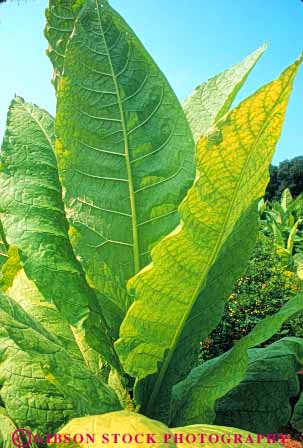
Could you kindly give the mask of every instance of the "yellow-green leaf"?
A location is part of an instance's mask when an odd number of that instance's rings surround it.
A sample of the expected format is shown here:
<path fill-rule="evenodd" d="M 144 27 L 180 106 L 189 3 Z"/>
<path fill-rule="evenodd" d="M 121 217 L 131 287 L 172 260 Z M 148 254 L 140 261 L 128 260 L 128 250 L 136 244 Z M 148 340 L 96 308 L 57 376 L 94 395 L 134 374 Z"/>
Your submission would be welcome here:
<path fill-rule="evenodd" d="M 1 269 L 1 274 L 0 287 L 2 291 L 6 291 L 12 284 L 17 273 L 21 268 L 19 255 L 18 250 L 15 246 L 10 246 L 6 252 L 7 256 L 6 260 Z"/>
<path fill-rule="evenodd" d="M 198 448 L 202 446 L 208 448 L 215 446 L 222 448 L 226 446 L 232 448 L 240 446 L 246 448 L 256 444 L 261 448 L 268 447 L 267 436 L 253 434 L 236 428 L 207 425 L 195 425 L 176 428 L 169 428 L 158 421 L 150 419 L 142 415 L 127 411 L 119 411 L 101 415 L 90 416 L 74 419 L 64 426 L 48 446 L 52 448 L 62 448 L 66 447 L 85 448 L 90 445 L 96 448 L 103 448 L 105 444 L 109 448 L 120 446 L 127 448 L 140 448 L 144 447 L 157 448 Z M 63 436 L 67 434 L 69 435 L 70 443 Z M 281 441 L 277 435 L 276 442 Z M 275 446 L 280 447 L 277 443 Z"/>
<path fill-rule="evenodd" d="M 179 208 L 181 223 L 172 233 L 157 244 L 152 253 L 152 262 L 128 283 L 136 298 L 121 326 L 120 338 L 116 346 L 125 370 L 137 379 L 136 398 L 141 402 L 143 413 L 167 420 L 168 406 L 172 385 L 184 377 L 192 367 L 199 344 L 220 321 L 224 304 L 236 279 L 244 268 L 248 255 L 247 246 L 253 246 L 255 239 L 258 201 L 263 194 L 269 178 L 268 169 L 275 147 L 280 135 L 285 112 L 293 81 L 302 60 L 298 60 L 284 71 L 278 79 L 266 85 L 232 111 L 218 123 L 216 128 L 208 137 L 204 137 L 199 141 L 197 159 L 197 175 L 194 185 Z"/>
<path fill-rule="evenodd" d="M 207 132 L 210 127 L 229 110 L 237 94 L 245 82 L 248 76 L 266 49 L 268 44 L 264 44 L 239 63 L 211 78 L 196 88 L 191 96 L 186 99 L 184 103 L 184 110 L 192 130 L 194 137 L 196 141 Z"/>
<path fill-rule="evenodd" d="M 137 448 L 141 447 L 160 448 L 175 448 L 175 444 L 168 439 L 165 444 L 165 435 L 172 436 L 172 434 L 168 428 L 158 421 L 150 419 L 140 414 L 125 410 L 125 411 L 112 412 L 107 414 L 83 417 L 72 420 L 60 430 L 59 435 L 70 434 L 72 440 L 76 434 L 87 434 L 94 437 L 93 448 L 103 448 L 104 444 L 102 436 L 103 434 L 107 435 L 108 439 L 106 443 L 106 448 L 117 448 L 117 446 L 122 446 L 126 448 Z M 53 443 L 49 444 L 49 448 L 63 448 L 67 446 L 86 448 L 88 443 L 85 439 L 81 442 L 79 437 L 75 437 L 76 444 Z M 148 434 L 154 434 L 155 443 L 151 442 L 151 439 L 147 439 Z M 116 443 L 115 444 L 114 434 L 118 434 Z M 122 438 L 125 433 L 127 436 L 123 443 Z M 92 437 L 89 442 L 92 444 Z M 137 442 L 134 437 L 138 437 Z"/>
<path fill-rule="evenodd" d="M 32 392 L 35 382 L 41 380 L 40 384 L 41 388 L 37 387 L 35 398 L 45 399 L 45 391 L 54 391 L 53 387 L 47 388 L 47 382 L 56 387 L 67 400 L 66 407 L 58 400 L 50 400 L 49 403 L 54 405 L 53 411 L 57 404 L 64 411 L 70 411 L 69 403 L 72 403 L 74 411 L 77 416 L 99 413 L 120 409 L 120 404 L 117 396 L 111 388 L 99 377 L 88 369 L 82 359 L 69 350 L 67 344 L 63 342 L 61 336 L 57 336 L 51 332 L 14 300 L 0 292 L 0 357 L 8 362 L 1 373 L 1 379 L 6 381 L 9 389 L 22 373 L 22 367 L 24 367 L 27 380 L 22 382 Z M 24 397 L 24 385 L 22 394 L 19 389 L 21 403 L 29 408 L 34 407 L 29 397 L 29 404 Z M 11 356 L 16 346 L 22 351 L 15 351 L 20 355 L 16 364 Z M 45 424 L 43 408 L 39 410 L 42 419 L 38 419 L 38 426 Z M 25 409 L 16 409 L 20 419 L 23 411 L 23 419 Z M 43 315 L 46 310 L 39 310 L 39 314 Z M 14 378 L 10 379 L 10 372 L 13 373 Z M 29 364 L 27 354 L 31 358 Z M 57 419 L 56 411 L 53 415 Z M 15 406 L 11 402 L 9 406 Z M 33 423 L 34 417 L 29 423 Z M 42 369 L 43 375 L 39 374 Z M 9 341 L 14 342 L 12 346 Z M 7 401 L 7 397 L 3 398 Z"/>

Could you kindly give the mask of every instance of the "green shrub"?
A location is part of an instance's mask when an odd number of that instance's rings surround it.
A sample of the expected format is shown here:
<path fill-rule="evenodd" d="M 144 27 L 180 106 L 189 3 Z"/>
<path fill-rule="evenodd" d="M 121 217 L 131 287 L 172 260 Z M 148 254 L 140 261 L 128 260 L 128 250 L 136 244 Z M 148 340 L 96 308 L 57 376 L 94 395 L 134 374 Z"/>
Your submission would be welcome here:
<path fill-rule="evenodd" d="M 286 302 L 300 290 L 300 281 L 296 276 L 289 273 L 289 277 L 285 275 L 284 269 L 278 256 L 275 251 L 272 239 L 264 236 L 260 231 L 254 253 L 251 258 L 245 274 L 237 282 L 229 301 L 226 303 L 224 315 L 221 322 L 206 340 L 201 344 L 201 359 L 204 360 L 210 359 L 221 354 L 230 348 L 234 342 L 250 332 L 257 322 L 266 316 L 274 314 Z M 285 336 L 294 336 L 303 337 L 302 318 L 302 314 L 284 324 L 280 332 L 264 344 L 267 345 Z"/>

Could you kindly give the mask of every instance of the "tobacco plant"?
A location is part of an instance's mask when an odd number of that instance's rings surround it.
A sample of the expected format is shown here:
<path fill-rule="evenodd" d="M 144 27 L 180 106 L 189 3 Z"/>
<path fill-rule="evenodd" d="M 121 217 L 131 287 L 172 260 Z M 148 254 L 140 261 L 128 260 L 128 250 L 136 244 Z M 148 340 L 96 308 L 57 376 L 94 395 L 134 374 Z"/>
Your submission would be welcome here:
<path fill-rule="evenodd" d="M 262 229 L 264 233 L 273 237 L 274 246 L 277 253 L 285 270 L 285 274 L 289 276 L 293 273 L 301 280 L 303 279 L 303 238 L 302 233 L 303 211 L 303 199 L 302 194 L 293 199 L 290 191 L 287 187 L 282 193 L 280 201 L 275 201 L 268 203 L 261 200 L 259 204 L 260 221 Z"/>
<path fill-rule="evenodd" d="M 67 421 L 70 428 L 104 428 L 121 430 L 133 421 L 135 430 L 157 428 L 160 433 L 170 427 L 197 424 L 190 431 L 228 431 L 207 425 L 214 423 L 216 401 L 240 383 L 246 374 L 249 349 L 260 344 L 277 332 L 284 321 L 303 309 L 302 294 L 293 298 L 276 314 L 266 318 L 222 356 L 197 366 L 199 345 L 219 323 L 233 285 L 243 272 L 255 245 L 258 220 L 257 206 L 269 179 L 268 168 L 280 135 L 286 107 L 301 58 L 288 67 L 279 77 L 230 110 L 236 95 L 267 46 L 262 46 L 243 61 L 199 86 L 182 107 L 165 77 L 123 18 L 104 0 L 50 0 L 45 33 L 49 43 L 48 55 L 54 67 L 53 82 L 57 97 L 56 117 L 16 96 L 10 105 L 1 156 L 0 195 L 3 258 L 0 307 L 0 378 L 2 403 L 0 435 L 5 440 L 13 427 L 24 427 L 41 434 L 57 432 Z M 302 342 L 298 339 L 289 347 L 290 355 L 302 361 Z"/>

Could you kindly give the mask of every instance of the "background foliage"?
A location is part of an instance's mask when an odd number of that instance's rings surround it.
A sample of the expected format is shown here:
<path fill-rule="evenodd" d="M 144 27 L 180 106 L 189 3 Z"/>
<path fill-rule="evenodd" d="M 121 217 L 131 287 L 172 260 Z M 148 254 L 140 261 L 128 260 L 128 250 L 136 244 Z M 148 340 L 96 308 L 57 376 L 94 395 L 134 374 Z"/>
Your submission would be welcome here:
<path fill-rule="evenodd" d="M 289 188 L 291 192 L 294 197 L 298 196 L 299 194 L 303 192 L 303 156 L 299 156 L 289 160 L 285 160 L 280 162 L 278 166 L 271 165 L 270 170 L 270 181 L 267 187 L 265 198 L 271 200 L 280 198 L 282 192 L 285 188 Z"/>
<path fill-rule="evenodd" d="M 280 260 L 274 249 L 272 239 L 260 232 L 258 238 L 256 247 L 254 253 L 249 262 L 245 275 L 238 280 L 228 302 L 227 302 L 223 319 L 215 330 L 201 345 L 201 359 L 205 360 L 210 359 L 223 353 L 230 348 L 234 342 L 250 332 L 257 322 L 263 319 L 265 315 L 271 315 L 278 311 L 282 305 L 297 293 L 300 287 L 300 281 L 295 277 L 289 277 L 284 275 L 282 265 Z M 302 319 L 303 313 L 283 325 L 281 331 L 263 345 L 267 345 L 285 336 L 294 336 L 303 337 Z"/>

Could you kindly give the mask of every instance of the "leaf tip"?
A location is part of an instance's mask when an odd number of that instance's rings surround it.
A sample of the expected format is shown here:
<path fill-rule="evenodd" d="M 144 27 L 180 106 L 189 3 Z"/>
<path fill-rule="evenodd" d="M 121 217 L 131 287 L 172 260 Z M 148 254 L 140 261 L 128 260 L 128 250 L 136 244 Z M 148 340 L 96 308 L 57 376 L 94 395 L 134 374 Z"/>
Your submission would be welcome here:
<path fill-rule="evenodd" d="M 260 50 L 263 50 L 263 53 L 266 49 L 267 51 L 267 49 L 271 43 L 271 42 L 272 41 L 268 40 L 266 41 L 260 46 Z"/>
<path fill-rule="evenodd" d="M 301 64 L 303 59 L 303 51 L 302 51 L 296 61 L 298 64 Z"/>

